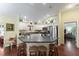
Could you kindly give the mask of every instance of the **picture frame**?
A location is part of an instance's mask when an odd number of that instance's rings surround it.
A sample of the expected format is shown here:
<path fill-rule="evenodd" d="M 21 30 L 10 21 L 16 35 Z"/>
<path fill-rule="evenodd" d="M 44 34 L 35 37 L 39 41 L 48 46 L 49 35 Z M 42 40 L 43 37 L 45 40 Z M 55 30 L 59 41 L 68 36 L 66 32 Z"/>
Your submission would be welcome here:
<path fill-rule="evenodd" d="M 6 31 L 14 31 L 14 24 L 8 23 L 6 25 Z"/>

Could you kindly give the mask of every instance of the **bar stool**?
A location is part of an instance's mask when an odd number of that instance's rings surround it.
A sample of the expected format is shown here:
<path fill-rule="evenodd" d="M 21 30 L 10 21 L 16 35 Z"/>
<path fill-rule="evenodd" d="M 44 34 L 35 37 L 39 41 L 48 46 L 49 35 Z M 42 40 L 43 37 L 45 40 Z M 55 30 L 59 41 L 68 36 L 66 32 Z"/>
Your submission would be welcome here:
<path fill-rule="evenodd" d="M 47 48 L 44 46 L 40 46 L 38 47 L 39 51 L 39 56 L 47 56 Z"/>
<path fill-rule="evenodd" d="M 36 46 L 31 46 L 29 49 L 30 56 L 38 56 L 38 47 Z"/>
<path fill-rule="evenodd" d="M 10 55 L 12 55 L 13 45 L 16 45 L 16 39 L 15 38 L 11 38 L 9 39 L 10 49 Z"/>
<path fill-rule="evenodd" d="M 17 47 L 17 56 L 26 56 L 27 54 L 27 47 L 26 43 L 20 43 Z"/>
<path fill-rule="evenodd" d="M 58 56 L 58 46 L 55 44 L 49 44 L 49 56 Z"/>

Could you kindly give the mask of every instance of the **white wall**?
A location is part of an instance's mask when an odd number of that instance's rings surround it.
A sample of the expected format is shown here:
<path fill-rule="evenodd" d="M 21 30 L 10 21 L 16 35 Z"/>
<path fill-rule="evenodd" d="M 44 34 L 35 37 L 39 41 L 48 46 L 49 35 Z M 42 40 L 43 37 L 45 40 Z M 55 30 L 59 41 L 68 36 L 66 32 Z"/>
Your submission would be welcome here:
<path fill-rule="evenodd" d="M 9 38 L 14 37 L 16 37 L 17 33 L 17 27 L 18 19 L 16 18 L 3 16 L 0 16 L 0 24 L 3 24 L 4 26 L 4 47 L 9 46 Z M 14 31 L 6 31 L 6 23 L 10 23 L 14 24 Z"/>
<path fill-rule="evenodd" d="M 76 38 L 76 44 L 79 49 L 79 7 L 75 7 L 75 8 L 70 9 L 66 11 L 61 11 L 59 14 L 59 19 L 60 17 L 59 22 L 59 35 L 60 33 L 59 38 L 59 44 L 64 44 L 64 22 L 77 22 L 77 38 L 76 36 L 77 40 Z"/>

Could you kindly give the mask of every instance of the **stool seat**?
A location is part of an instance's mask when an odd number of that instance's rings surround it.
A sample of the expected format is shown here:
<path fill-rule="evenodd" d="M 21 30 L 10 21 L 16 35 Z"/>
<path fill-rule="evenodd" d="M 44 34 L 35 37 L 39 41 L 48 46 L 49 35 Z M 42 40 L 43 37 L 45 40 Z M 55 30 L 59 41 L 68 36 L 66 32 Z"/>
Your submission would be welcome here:
<path fill-rule="evenodd" d="M 41 51 L 46 51 L 48 49 L 44 46 L 40 46 L 37 48 Z"/>

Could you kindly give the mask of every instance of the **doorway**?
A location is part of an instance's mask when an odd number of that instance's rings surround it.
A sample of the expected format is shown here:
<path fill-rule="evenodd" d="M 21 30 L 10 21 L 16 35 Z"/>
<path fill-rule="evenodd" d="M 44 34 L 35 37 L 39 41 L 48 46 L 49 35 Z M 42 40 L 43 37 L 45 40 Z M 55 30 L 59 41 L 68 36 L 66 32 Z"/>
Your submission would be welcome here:
<path fill-rule="evenodd" d="M 4 25 L 0 25 L 0 48 L 3 48 L 4 40 Z"/>
<path fill-rule="evenodd" d="M 77 22 L 65 22 L 64 25 L 64 42 L 66 46 L 69 41 L 70 43 L 73 47 L 76 47 L 76 43 L 77 33 Z"/>

